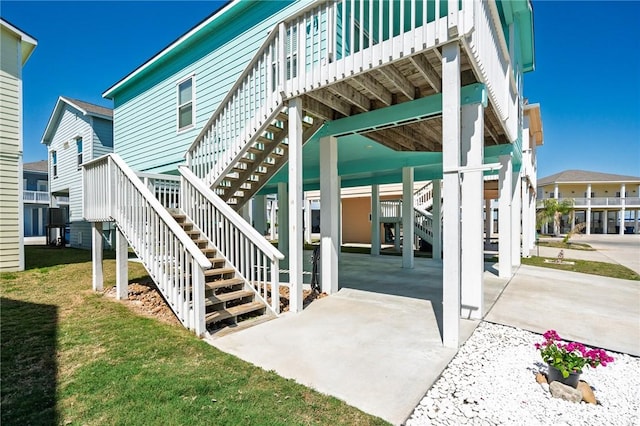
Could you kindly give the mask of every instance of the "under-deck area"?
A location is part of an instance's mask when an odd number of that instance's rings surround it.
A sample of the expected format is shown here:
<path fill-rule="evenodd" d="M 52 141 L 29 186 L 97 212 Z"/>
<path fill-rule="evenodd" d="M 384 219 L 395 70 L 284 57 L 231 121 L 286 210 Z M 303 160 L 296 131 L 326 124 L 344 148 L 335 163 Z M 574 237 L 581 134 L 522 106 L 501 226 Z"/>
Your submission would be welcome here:
<path fill-rule="evenodd" d="M 428 258 L 416 258 L 414 269 L 402 268 L 402 258 L 396 256 L 341 253 L 339 261 L 339 291 L 333 295 L 313 301 L 303 312 L 283 314 L 279 318 L 231 333 L 216 335 L 209 339 L 213 345 L 261 367 L 345 400 L 363 410 L 398 424 L 404 420 L 457 352 L 457 348 L 447 348 L 442 345 L 442 262 Z M 497 278 L 493 264 L 485 263 L 484 283 L 485 313 L 492 307 L 508 280 Z M 479 321 L 462 319 L 459 331 L 460 341 L 464 342 L 474 330 Z M 312 252 L 305 252 L 305 260 L 309 259 Z M 384 395 L 384 404 L 379 400 Z"/>

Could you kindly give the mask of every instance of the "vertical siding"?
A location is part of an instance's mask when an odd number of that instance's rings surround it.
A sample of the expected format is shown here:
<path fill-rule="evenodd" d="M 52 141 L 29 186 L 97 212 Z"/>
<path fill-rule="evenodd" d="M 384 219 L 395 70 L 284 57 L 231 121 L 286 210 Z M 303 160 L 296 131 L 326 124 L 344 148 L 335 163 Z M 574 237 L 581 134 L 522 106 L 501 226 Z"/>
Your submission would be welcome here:
<path fill-rule="evenodd" d="M 114 99 L 116 107 L 114 111 L 114 150 L 135 170 L 161 172 L 175 168 L 175 164 L 183 161 L 186 151 L 223 98 L 242 72 L 270 31 L 280 21 L 308 3 L 305 1 L 285 7 L 242 32 L 237 36 L 219 46 L 219 33 L 215 33 L 183 51 L 180 58 L 175 59 L 158 72 L 166 72 L 166 68 L 177 70 L 158 83 L 140 93 L 123 93 Z M 195 75 L 195 105 L 196 115 L 195 126 L 190 130 L 178 133 L 176 122 L 176 83 L 190 75 Z M 243 17 L 243 22 L 251 22 L 256 19 L 251 15 L 261 8 L 251 8 Z M 198 59 L 190 62 L 189 55 L 196 51 L 200 52 L 204 49 L 208 52 Z"/>
<path fill-rule="evenodd" d="M 19 191 L 21 179 L 19 165 L 21 160 L 20 109 L 20 92 L 21 88 L 20 73 L 21 65 L 18 60 L 19 40 L 2 26 L 0 37 L 0 102 L 0 271 L 14 271 L 20 269 L 20 205 L 21 201 Z"/>

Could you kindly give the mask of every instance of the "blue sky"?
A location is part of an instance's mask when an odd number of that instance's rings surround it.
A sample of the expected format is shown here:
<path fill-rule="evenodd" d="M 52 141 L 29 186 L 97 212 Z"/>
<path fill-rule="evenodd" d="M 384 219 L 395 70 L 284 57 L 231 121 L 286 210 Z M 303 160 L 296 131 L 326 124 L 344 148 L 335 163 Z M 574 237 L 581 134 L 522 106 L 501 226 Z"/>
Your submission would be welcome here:
<path fill-rule="evenodd" d="M 525 76 L 525 95 L 531 103 L 540 103 L 546 144 L 538 150 L 538 176 L 542 177 L 567 169 L 580 169 L 627 175 L 640 176 L 640 39 L 640 2 L 539 1 L 533 0 L 537 70 Z M 1 0 L 0 12 L 3 17 L 38 39 L 39 45 L 24 69 L 24 158 L 26 162 L 46 159 L 46 148 L 39 143 L 58 96 L 62 95 L 111 107 L 111 102 L 100 97 L 105 90 L 217 9 L 223 2 L 201 1 L 190 2 L 162 1 L 127 2 L 123 1 L 42 2 Z"/>

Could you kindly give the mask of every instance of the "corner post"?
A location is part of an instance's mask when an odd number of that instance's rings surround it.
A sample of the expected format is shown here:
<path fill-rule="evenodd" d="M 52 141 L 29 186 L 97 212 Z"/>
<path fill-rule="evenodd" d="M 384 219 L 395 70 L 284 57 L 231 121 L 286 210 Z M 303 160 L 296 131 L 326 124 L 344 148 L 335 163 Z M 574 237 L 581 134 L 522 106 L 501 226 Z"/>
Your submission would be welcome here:
<path fill-rule="evenodd" d="M 103 269 L 103 249 L 102 226 L 102 222 L 91 222 L 92 234 L 92 263 L 93 285 L 93 291 L 102 291 L 104 278 Z"/>
<path fill-rule="evenodd" d="M 502 166 L 499 172 L 499 191 L 498 222 L 498 234 L 499 278 L 510 278 L 512 274 L 511 247 L 511 205 L 512 199 L 511 195 L 512 185 L 512 162 L 511 155 L 505 155 L 498 157 Z"/>
<path fill-rule="evenodd" d="M 290 308 L 290 312 L 301 312 L 303 307 L 303 264 L 302 260 L 304 236 L 303 231 L 303 196 L 302 173 L 303 166 L 302 157 L 302 99 L 298 97 L 289 101 L 288 121 L 288 140 L 289 154 L 288 158 L 289 198 L 288 204 L 289 214 L 289 232 Z"/>
<path fill-rule="evenodd" d="M 402 267 L 408 269 L 414 269 L 414 210 L 414 196 L 413 192 L 414 180 L 414 171 L 413 167 L 403 167 L 402 172 L 402 185 L 403 189 L 402 216 L 403 240 L 402 249 Z"/>
<path fill-rule="evenodd" d="M 128 245 L 120 228 L 116 228 L 116 291 L 117 299 L 124 300 L 128 299 L 128 253 L 127 249 Z"/>
<path fill-rule="evenodd" d="M 320 138 L 320 160 L 321 168 L 320 173 L 321 219 L 320 223 L 321 237 L 321 279 L 322 291 L 331 294 L 338 291 L 338 254 L 340 246 L 339 224 L 340 206 L 340 190 L 337 166 L 337 139 L 333 136 Z"/>
<path fill-rule="evenodd" d="M 461 115 L 460 84 L 460 48 L 457 41 L 442 46 L 442 94 L 443 110 L 442 114 L 443 160 L 443 193 L 444 197 L 443 240 L 443 343 L 444 347 L 459 348 L 461 262 L 460 207 L 460 185 L 458 171 L 460 164 L 460 119 Z"/>

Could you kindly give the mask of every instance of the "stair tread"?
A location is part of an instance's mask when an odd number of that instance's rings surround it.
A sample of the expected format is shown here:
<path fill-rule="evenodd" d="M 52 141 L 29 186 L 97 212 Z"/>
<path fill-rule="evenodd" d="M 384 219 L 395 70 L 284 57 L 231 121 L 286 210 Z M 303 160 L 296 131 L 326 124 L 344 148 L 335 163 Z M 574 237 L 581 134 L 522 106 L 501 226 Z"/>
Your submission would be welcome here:
<path fill-rule="evenodd" d="M 235 285 L 243 284 L 245 282 L 240 278 L 229 278 L 231 279 L 226 279 L 214 281 L 213 282 L 205 283 L 205 285 L 206 289 L 210 290 L 214 290 L 220 288 L 227 287 Z"/>
<path fill-rule="evenodd" d="M 264 303 L 259 301 L 254 301 L 252 302 L 236 306 L 223 310 L 215 311 L 210 313 L 205 316 L 206 322 L 208 324 L 223 320 L 254 311 L 265 307 Z"/>
<path fill-rule="evenodd" d="M 209 306 L 218 303 L 225 302 L 233 300 L 240 299 L 251 296 L 255 294 L 252 290 L 239 290 L 237 291 L 229 292 L 211 296 L 206 299 L 206 305 Z"/>
<path fill-rule="evenodd" d="M 224 268 L 215 268 L 209 269 L 204 272 L 205 277 L 208 276 L 212 276 L 224 274 L 231 273 L 235 272 L 233 268 L 228 268 L 230 267 Z"/>

